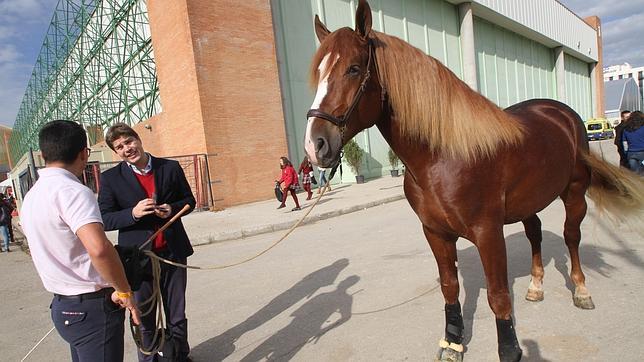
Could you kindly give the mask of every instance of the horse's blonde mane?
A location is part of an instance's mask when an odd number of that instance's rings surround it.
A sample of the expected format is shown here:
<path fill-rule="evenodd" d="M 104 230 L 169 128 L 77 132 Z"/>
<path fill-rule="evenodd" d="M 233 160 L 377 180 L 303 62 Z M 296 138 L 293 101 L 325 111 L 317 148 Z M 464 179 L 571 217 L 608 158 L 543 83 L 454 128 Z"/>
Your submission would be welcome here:
<path fill-rule="evenodd" d="M 523 137 L 522 126 L 493 103 L 473 90 L 436 59 L 429 56 L 398 38 L 374 31 L 372 36 L 376 45 L 376 56 L 380 81 L 386 89 L 396 122 L 403 136 L 411 140 L 426 143 L 430 150 L 443 156 L 471 162 L 482 157 L 491 157 L 503 145 L 509 146 L 519 143 Z"/>

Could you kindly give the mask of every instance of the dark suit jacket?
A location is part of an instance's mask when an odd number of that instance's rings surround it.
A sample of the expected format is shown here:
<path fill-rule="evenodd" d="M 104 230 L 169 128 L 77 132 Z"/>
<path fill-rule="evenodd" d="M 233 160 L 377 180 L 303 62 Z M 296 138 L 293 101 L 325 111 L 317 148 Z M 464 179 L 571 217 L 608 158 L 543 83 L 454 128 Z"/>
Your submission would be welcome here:
<path fill-rule="evenodd" d="M 162 219 L 152 214 L 135 221 L 132 215 L 132 211 L 136 204 L 147 197 L 146 193 L 136 178 L 133 171 L 126 162 L 120 162 L 118 165 L 102 173 L 100 180 L 100 186 L 98 201 L 104 224 L 105 230 L 119 230 L 118 239 L 118 244 L 125 246 L 139 246 L 144 242 L 161 226 L 170 219 Z M 189 212 L 195 207 L 195 199 L 182 169 L 177 161 L 152 157 L 151 163 L 154 174 L 157 204 L 169 204 L 172 209 L 171 218 L 188 203 L 191 208 Z M 168 228 L 164 232 L 164 236 L 173 259 L 181 259 L 193 254 L 193 250 L 180 218 Z M 152 243 L 146 248 L 149 249 Z"/>

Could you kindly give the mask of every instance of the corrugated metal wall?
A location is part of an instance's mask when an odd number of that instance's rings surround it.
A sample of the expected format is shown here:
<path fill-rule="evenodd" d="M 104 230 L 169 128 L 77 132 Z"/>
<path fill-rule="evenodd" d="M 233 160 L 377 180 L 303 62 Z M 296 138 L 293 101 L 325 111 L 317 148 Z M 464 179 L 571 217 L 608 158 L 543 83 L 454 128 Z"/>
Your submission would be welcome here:
<path fill-rule="evenodd" d="M 566 97 L 565 103 L 575 110 L 581 117 L 585 121 L 593 117 L 593 111 L 591 84 L 589 65 L 585 62 L 578 59 L 566 53 L 564 62 L 565 66 Z"/>
<path fill-rule="evenodd" d="M 338 0 L 286 0 L 272 2 L 277 37 L 277 48 L 284 103 L 289 152 L 294 162 L 299 163 L 304 156 L 303 141 L 306 124 L 306 112 L 312 103 L 315 94 L 307 85 L 308 67 L 317 45 L 313 27 L 313 19 L 316 13 L 331 31 L 345 26 L 354 27 L 354 17 L 358 1 Z M 460 50 L 458 13 L 455 6 L 441 0 L 373 0 L 369 2 L 372 9 L 373 29 L 402 38 L 443 62 L 456 74 L 460 76 L 462 72 Z M 388 174 L 390 169 L 387 156 L 389 148 L 378 130 L 374 127 L 356 136 L 356 140 L 367 153 L 361 172 L 366 178 Z M 345 164 L 343 178 L 348 181 L 355 181 L 353 175 Z"/>
<path fill-rule="evenodd" d="M 477 77 L 480 93 L 496 103 L 503 108 L 521 101 L 532 98 L 556 98 L 554 67 L 554 57 L 552 49 L 546 47 L 538 43 L 497 26 L 479 18 L 475 18 L 474 24 L 475 42 L 477 57 Z"/>

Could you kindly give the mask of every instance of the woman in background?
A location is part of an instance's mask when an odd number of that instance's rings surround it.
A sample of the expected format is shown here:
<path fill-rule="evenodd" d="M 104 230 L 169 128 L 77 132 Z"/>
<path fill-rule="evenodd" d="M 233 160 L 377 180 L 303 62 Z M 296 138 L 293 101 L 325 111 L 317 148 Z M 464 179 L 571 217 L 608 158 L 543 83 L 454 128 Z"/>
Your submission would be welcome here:
<path fill-rule="evenodd" d="M 277 209 L 284 208 L 289 193 L 291 194 L 294 200 L 296 207 L 291 210 L 296 211 L 301 209 L 297 198 L 295 190 L 299 182 L 298 175 L 292 165 L 290 161 L 285 157 L 280 157 L 281 178 L 275 182 L 279 182 L 283 191 L 283 196 L 282 201 L 280 205 Z"/>
<path fill-rule="evenodd" d="M 321 192 L 324 187 L 328 182 L 328 180 L 326 178 L 326 173 L 328 169 L 326 168 L 322 168 L 318 167 L 319 175 L 319 181 L 318 194 L 321 193 Z M 328 191 L 331 191 L 331 188 L 329 184 Z"/>

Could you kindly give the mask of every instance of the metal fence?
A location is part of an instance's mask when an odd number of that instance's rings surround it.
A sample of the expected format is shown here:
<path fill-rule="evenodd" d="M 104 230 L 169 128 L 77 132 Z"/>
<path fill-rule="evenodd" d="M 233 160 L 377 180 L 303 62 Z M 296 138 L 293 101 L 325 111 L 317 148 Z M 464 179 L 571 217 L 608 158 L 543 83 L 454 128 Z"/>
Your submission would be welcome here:
<path fill-rule="evenodd" d="M 165 158 L 178 161 L 184 172 L 196 201 L 195 210 L 206 210 L 214 207 L 214 201 L 210 186 L 210 176 L 208 159 L 208 155 L 204 154 L 197 154 L 193 155 L 189 155 L 166 157 Z M 92 162 L 88 163 L 82 176 L 81 181 L 95 193 L 100 192 L 100 178 L 101 172 L 105 171 L 117 165 L 119 161 L 113 162 Z"/>

